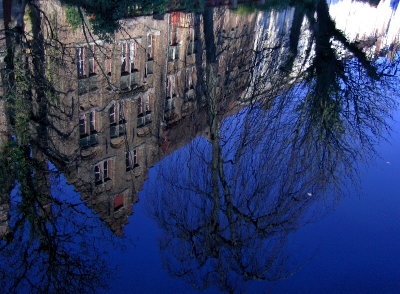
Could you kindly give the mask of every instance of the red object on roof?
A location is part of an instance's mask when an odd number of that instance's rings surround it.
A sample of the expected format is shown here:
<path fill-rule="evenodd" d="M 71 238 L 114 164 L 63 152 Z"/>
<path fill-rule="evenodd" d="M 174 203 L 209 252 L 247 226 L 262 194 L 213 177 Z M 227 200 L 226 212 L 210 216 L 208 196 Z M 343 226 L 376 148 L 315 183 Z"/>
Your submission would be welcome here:
<path fill-rule="evenodd" d="M 172 12 L 171 15 L 171 23 L 174 24 L 179 24 L 180 22 L 180 12 Z"/>

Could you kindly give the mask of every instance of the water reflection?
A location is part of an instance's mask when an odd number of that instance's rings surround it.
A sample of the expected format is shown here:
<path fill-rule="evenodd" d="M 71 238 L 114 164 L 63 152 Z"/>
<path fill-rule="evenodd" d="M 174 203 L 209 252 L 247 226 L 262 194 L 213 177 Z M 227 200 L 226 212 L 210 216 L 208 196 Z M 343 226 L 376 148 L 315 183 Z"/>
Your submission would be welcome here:
<path fill-rule="evenodd" d="M 98 238 L 107 237 L 107 233 L 102 233 L 98 222 L 90 216 L 82 203 L 69 198 L 62 189 L 58 188 L 59 175 L 57 171 L 48 169 L 48 164 L 42 153 L 35 148 L 29 150 L 12 142 L 2 150 L 1 163 L 2 186 L 3 190 L 2 217 L 6 217 L 7 222 L 2 224 L 2 236 L 4 240 L 0 247 L 1 264 L 0 269 L 0 288 L 8 293 L 20 293 L 29 289 L 31 293 L 64 293 L 73 291 L 84 292 L 93 292 L 95 288 L 106 287 L 105 280 L 110 271 L 98 242 Z M 95 236 L 91 234 L 97 232 Z"/>
<path fill-rule="evenodd" d="M 335 24 L 327 1 L 278 3 L 258 3 L 269 10 L 243 14 L 226 6 L 199 8 L 199 13 L 180 11 L 120 20 L 116 33 L 115 20 L 105 23 L 104 16 L 92 7 L 72 7 L 49 1 L 39 4 L 28 2 L 24 27 L 19 9 L 5 11 L 5 41 L 3 55 L 2 132 L 0 233 L 3 239 L 1 253 L 6 261 L 0 271 L 3 288 L 12 292 L 28 286 L 38 292 L 69 291 L 94 291 L 94 285 L 108 276 L 107 266 L 98 243 L 97 223 L 78 203 L 57 194 L 54 176 L 62 172 L 84 201 L 117 236 L 121 236 L 151 166 L 158 164 L 158 184 L 147 199 L 150 212 L 164 231 L 161 249 L 165 265 L 171 274 L 184 279 L 200 290 L 214 285 L 227 292 L 243 292 L 249 280 L 273 281 L 288 278 L 301 268 L 301 262 L 293 263 L 286 245 L 289 234 L 318 216 L 338 199 L 344 183 L 354 178 L 358 161 L 371 155 L 377 142 L 388 133 L 391 111 L 397 105 L 392 93 L 398 64 L 396 37 L 390 43 L 378 42 L 376 35 L 351 38 Z M 48 159 L 56 166 L 57 170 L 49 169 Z M 389 3 L 380 1 L 378 8 Z"/>
<path fill-rule="evenodd" d="M 223 75 L 218 75 L 216 56 L 221 54 L 213 36 L 208 37 L 205 27 L 206 65 L 207 78 L 204 85 L 207 102 L 208 132 L 207 140 L 196 139 L 158 166 L 158 178 L 161 184 L 150 191 L 151 201 L 148 209 L 164 231 L 161 247 L 165 265 L 171 274 L 185 279 L 194 286 L 201 289 L 213 286 L 230 293 L 239 293 L 246 290 L 245 282 L 252 280 L 274 281 L 289 278 L 302 264 L 294 264 L 286 248 L 286 242 L 289 234 L 321 213 L 321 209 L 329 209 L 328 203 L 336 200 L 346 178 L 353 178 L 358 159 L 364 158 L 366 151 L 372 151 L 377 139 L 387 127 L 386 120 L 396 102 L 386 92 L 390 87 L 390 76 L 394 74 L 395 65 L 381 62 L 375 64 L 367 59 L 364 52 L 351 42 L 336 28 L 328 13 L 326 2 L 319 2 L 313 7 L 295 6 L 292 21 L 308 32 L 309 40 L 302 40 L 307 48 L 299 48 L 299 28 L 291 24 L 289 34 L 280 35 L 279 46 L 271 46 L 271 40 L 261 36 L 257 43 L 256 62 L 261 70 L 251 79 L 255 84 L 253 91 L 240 98 L 242 104 L 235 107 L 239 110 L 246 107 L 236 115 L 226 118 L 225 106 L 231 104 L 232 95 L 217 83 L 225 84 Z M 266 27 L 270 26 L 270 15 L 265 14 L 260 24 Z M 280 61 L 273 60 L 274 50 L 280 50 Z M 274 80 L 278 77 L 292 84 L 280 84 Z M 293 75 L 294 64 L 303 66 Z M 325 206 L 315 206 L 322 200 Z M 283 17 L 285 25 L 290 19 Z M 271 78 L 271 68 L 276 68 Z M 203 18 L 207 24 L 207 14 Z M 209 19 L 208 26 L 214 24 Z"/>

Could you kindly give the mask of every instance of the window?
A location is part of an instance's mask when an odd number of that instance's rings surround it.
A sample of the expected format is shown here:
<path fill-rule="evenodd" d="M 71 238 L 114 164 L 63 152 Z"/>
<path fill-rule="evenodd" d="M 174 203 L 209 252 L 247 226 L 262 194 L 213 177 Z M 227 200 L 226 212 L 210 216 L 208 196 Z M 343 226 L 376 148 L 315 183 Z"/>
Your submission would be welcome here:
<path fill-rule="evenodd" d="M 144 99 L 144 108 L 146 112 L 146 114 L 151 112 L 150 100 L 150 96 L 148 95 L 149 96 L 145 96 Z"/>
<path fill-rule="evenodd" d="M 138 111 L 138 116 L 142 116 L 144 113 L 144 109 L 142 100 L 143 100 L 140 96 L 138 99 L 138 108 L 137 113 Z"/>
<path fill-rule="evenodd" d="M 80 136 L 86 136 L 88 134 L 87 121 L 87 114 L 85 113 L 80 116 L 79 123 Z"/>
<path fill-rule="evenodd" d="M 167 79 L 167 97 L 171 97 L 171 98 L 176 96 L 175 90 L 176 78 L 175 76 L 169 76 Z"/>
<path fill-rule="evenodd" d="M 77 48 L 77 60 L 78 74 L 78 78 L 82 78 L 86 77 L 86 70 L 85 66 L 86 54 L 86 48 L 84 47 L 79 47 L 81 48 Z"/>
<path fill-rule="evenodd" d="M 129 90 L 136 86 L 140 81 L 139 75 L 134 74 L 139 71 L 139 63 L 137 58 L 138 48 L 138 44 L 140 40 L 128 40 L 120 44 L 121 48 L 121 71 L 120 86 L 121 90 Z"/>
<path fill-rule="evenodd" d="M 113 160 L 109 159 L 107 160 L 105 160 L 98 163 L 94 166 L 95 182 L 96 185 L 100 185 L 101 184 L 111 180 L 111 175 L 113 163 Z"/>
<path fill-rule="evenodd" d="M 138 102 L 138 116 L 143 115 L 144 115 L 151 112 L 150 100 L 150 96 L 151 94 L 147 95 L 143 96 L 145 97 L 139 97 Z"/>
<path fill-rule="evenodd" d="M 176 76 L 172 75 L 167 78 L 167 84 L 165 106 L 165 111 L 169 111 L 173 109 L 174 109 L 175 106 L 174 106 L 176 94 Z"/>
<path fill-rule="evenodd" d="M 153 62 L 154 56 L 154 35 L 152 34 L 148 34 L 147 37 L 147 44 L 146 53 L 147 59 L 145 63 L 145 71 L 144 76 L 147 77 L 152 74 L 153 74 L 154 71 L 153 66 L 154 60 Z"/>
<path fill-rule="evenodd" d="M 123 101 L 118 102 L 120 103 L 116 103 L 111 106 L 109 110 L 109 113 L 110 125 L 121 124 L 122 124 L 126 123 L 125 116 L 125 107 Z"/>
<path fill-rule="evenodd" d="M 194 89 L 194 84 L 196 80 L 196 71 L 195 67 L 189 67 L 191 68 L 186 68 L 186 90 Z"/>
<path fill-rule="evenodd" d="M 112 60 L 111 58 L 107 58 L 106 61 L 106 71 L 108 76 L 111 76 L 112 72 Z"/>
<path fill-rule="evenodd" d="M 96 53 L 96 47 L 95 45 L 91 45 L 88 47 L 81 47 L 77 48 L 77 60 L 78 78 L 85 78 L 91 76 L 96 75 L 96 70 L 97 72 L 96 65 L 95 55 Z"/>
<path fill-rule="evenodd" d="M 187 51 L 187 55 L 189 55 L 189 56 L 194 54 L 196 53 L 195 48 L 195 41 L 193 40 L 189 40 L 188 45 Z"/>
<path fill-rule="evenodd" d="M 92 111 L 90 112 L 81 114 L 79 120 L 80 145 L 83 148 L 88 148 L 94 146 L 98 144 L 97 137 L 98 130 L 97 121 L 97 113 L 96 111 Z"/>
<path fill-rule="evenodd" d="M 136 41 L 132 40 L 127 42 L 121 43 L 121 74 L 126 74 L 133 73 L 137 67 L 136 63 L 137 49 L 137 45 Z"/>
<path fill-rule="evenodd" d="M 96 113 L 97 112 L 93 111 L 89 113 L 89 122 L 90 128 L 89 128 L 91 133 L 96 132 L 97 132 L 96 123 Z"/>
<path fill-rule="evenodd" d="M 149 94 L 139 98 L 137 106 L 138 106 L 137 123 L 137 127 L 142 127 L 146 125 L 151 123 L 151 104 L 153 100 L 153 93 L 149 93 Z"/>
<path fill-rule="evenodd" d="M 94 45 L 90 45 L 90 47 L 88 51 L 88 66 L 89 76 L 92 76 L 96 74 L 96 63 L 95 58 L 96 46 Z"/>
<path fill-rule="evenodd" d="M 178 27 L 175 25 L 173 25 L 171 29 L 171 34 L 170 45 L 173 46 L 177 45 L 178 43 Z"/>
<path fill-rule="evenodd" d="M 194 37 L 194 32 L 193 28 L 190 28 L 189 33 L 187 49 L 187 55 L 191 55 L 196 53 L 196 43 Z"/>
<path fill-rule="evenodd" d="M 168 50 L 168 61 L 170 61 L 171 62 L 179 59 L 179 47 L 177 46 L 172 46 L 174 47 L 169 47 Z"/>
<path fill-rule="evenodd" d="M 147 37 L 147 60 L 153 60 L 154 58 L 154 38 L 153 34 L 148 34 Z"/>
<path fill-rule="evenodd" d="M 121 64 L 122 62 L 121 69 L 121 73 L 130 72 L 129 69 L 129 47 L 128 49 L 129 44 L 128 43 L 125 43 L 121 44 Z"/>
<path fill-rule="evenodd" d="M 111 106 L 109 110 L 110 133 L 110 138 L 114 138 L 122 136 L 126 134 L 126 130 L 125 126 L 126 122 L 125 115 L 125 107 L 123 101 L 118 102 L 120 103 L 116 103 Z"/>
<path fill-rule="evenodd" d="M 110 125 L 116 124 L 116 104 L 115 104 L 111 106 L 109 110 L 109 113 Z"/>
<path fill-rule="evenodd" d="M 125 156 L 126 156 L 125 160 L 126 164 L 126 171 L 128 171 L 138 166 L 139 166 L 138 161 L 138 152 L 136 149 L 131 151 L 126 152 Z"/>
<path fill-rule="evenodd" d="M 153 74 L 153 62 L 152 60 L 148 60 L 147 62 L 146 60 L 145 67 L 145 77 L 147 77 L 152 74 Z"/>

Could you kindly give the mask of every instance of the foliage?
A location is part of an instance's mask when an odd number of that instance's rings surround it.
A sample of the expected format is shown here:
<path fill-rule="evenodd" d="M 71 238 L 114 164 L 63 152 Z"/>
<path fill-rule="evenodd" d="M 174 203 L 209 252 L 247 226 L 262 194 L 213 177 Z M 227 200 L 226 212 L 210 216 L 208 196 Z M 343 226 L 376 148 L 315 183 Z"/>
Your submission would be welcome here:
<path fill-rule="evenodd" d="M 69 5 L 68 4 L 65 11 L 66 15 L 66 19 L 73 29 L 74 30 L 75 30 L 81 25 L 82 21 L 79 12 L 77 8 Z"/>
<path fill-rule="evenodd" d="M 249 4 L 243 4 L 239 5 L 236 11 L 237 14 L 242 15 L 250 14 L 255 12 L 256 10 L 257 12 L 257 6 L 253 3 Z"/>

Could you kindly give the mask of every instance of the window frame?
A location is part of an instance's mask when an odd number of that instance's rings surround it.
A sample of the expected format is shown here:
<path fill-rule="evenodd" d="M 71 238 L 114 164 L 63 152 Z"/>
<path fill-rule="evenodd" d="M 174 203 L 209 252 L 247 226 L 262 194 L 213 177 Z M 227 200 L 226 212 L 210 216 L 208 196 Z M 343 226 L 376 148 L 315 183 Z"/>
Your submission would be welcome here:
<path fill-rule="evenodd" d="M 96 186 L 100 185 L 112 180 L 113 163 L 114 159 L 107 159 L 101 161 L 94 165 L 94 181 Z"/>

